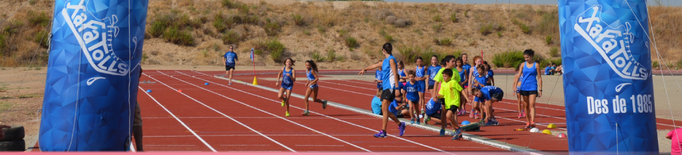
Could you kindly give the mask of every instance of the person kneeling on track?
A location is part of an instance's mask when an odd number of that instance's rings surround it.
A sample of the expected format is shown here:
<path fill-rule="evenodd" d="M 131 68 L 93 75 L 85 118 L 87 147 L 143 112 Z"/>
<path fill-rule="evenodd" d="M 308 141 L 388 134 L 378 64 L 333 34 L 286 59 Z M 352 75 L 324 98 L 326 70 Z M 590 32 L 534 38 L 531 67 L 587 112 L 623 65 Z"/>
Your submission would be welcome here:
<path fill-rule="evenodd" d="M 493 86 L 486 86 L 480 89 L 476 88 L 474 88 L 472 90 L 473 95 L 477 97 L 482 101 L 485 106 L 483 106 L 487 109 L 483 109 L 488 115 L 484 118 L 485 124 L 483 125 L 487 126 L 498 125 L 499 123 L 495 118 L 493 112 L 492 113 L 493 107 L 493 103 L 497 102 L 502 100 L 504 94 L 503 90 L 497 87 Z"/>
<path fill-rule="evenodd" d="M 409 107 L 403 100 L 402 94 L 398 94 L 397 96 L 396 94 L 395 100 L 392 102 L 391 103 L 389 107 L 389 111 L 394 114 L 397 118 L 402 118 L 409 115 Z"/>
<path fill-rule="evenodd" d="M 441 104 L 437 103 L 432 99 L 431 99 L 426 103 L 425 108 L 426 109 L 425 112 L 426 117 L 425 120 L 425 124 L 426 124 L 430 121 L 434 121 L 434 122 L 439 124 L 442 123 L 441 120 Z"/>

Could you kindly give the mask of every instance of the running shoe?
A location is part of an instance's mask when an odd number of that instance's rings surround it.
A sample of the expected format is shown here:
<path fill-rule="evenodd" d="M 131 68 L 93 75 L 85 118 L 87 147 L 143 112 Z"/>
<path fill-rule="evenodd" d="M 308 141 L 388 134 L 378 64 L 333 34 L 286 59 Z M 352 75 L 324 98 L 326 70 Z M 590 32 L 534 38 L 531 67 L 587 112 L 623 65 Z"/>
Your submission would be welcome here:
<path fill-rule="evenodd" d="M 403 122 L 401 122 L 399 126 L 399 131 L 400 131 L 399 135 L 402 136 L 403 136 L 404 133 L 406 128 L 406 124 Z"/>
<path fill-rule="evenodd" d="M 281 105 L 283 108 L 285 105 L 285 103 L 286 97 L 282 100 Z"/>
<path fill-rule="evenodd" d="M 327 102 L 329 101 L 325 100 L 324 100 L 322 104 L 323 109 L 326 109 L 327 105 Z"/>
<path fill-rule="evenodd" d="M 380 130 L 379 133 L 375 134 L 374 135 L 375 138 L 386 138 L 387 137 L 386 133 L 383 132 L 383 130 Z"/>
<path fill-rule="evenodd" d="M 530 122 L 529 126 L 532 127 L 530 128 L 536 127 L 536 123 L 534 122 Z"/>
<path fill-rule="evenodd" d="M 285 115 L 285 117 L 289 117 L 290 115 L 288 111 L 287 111 Z"/>
<path fill-rule="evenodd" d="M 420 125 L 420 123 L 419 119 L 417 119 L 416 124 L 419 125 Z"/>
<path fill-rule="evenodd" d="M 531 129 L 532 128 L 530 124 L 530 123 L 527 122 L 525 126 L 523 127 L 526 129 Z"/>
<path fill-rule="evenodd" d="M 410 124 L 414 124 L 415 122 L 414 118 L 411 118 Z"/>
<path fill-rule="evenodd" d="M 454 132 L 454 136 L 453 136 L 452 140 L 458 140 L 462 138 L 462 130 L 461 128 L 457 128 Z"/>
<path fill-rule="evenodd" d="M 439 136 L 441 136 L 441 137 L 445 135 L 445 131 L 446 130 L 442 129 L 441 128 Z"/>
<path fill-rule="evenodd" d="M 430 122 L 430 117 L 427 115 L 425 115 L 424 122 L 425 125 L 428 124 L 429 120 Z"/>
<path fill-rule="evenodd" d="M 522 113 L 519 113 L 518 118 L 523 118 L 523 117 Z"/>
<path fill-rule="evenodd" d="M 474 119 L 478 119 L 479 118 L 479 114 L 478 113 L 474 113 Z"/>
<path fill-rule="evenodd" d="M 231 81 L 230 83 L 229 81 L 228 85 L 232 85 Z"/>
<path fill-rule="evenodd" d="M 478 124 L 483 125 L 485 125 L 485 120 L 484 119 L 480 119 L 478 122 Z"/>
<path fill-rule="evenodd" d="M 310 115 L 309 111 L 305 111 L 301 114 L 304 116 L 309 116 Z"/>
<path fill-rule="evenodd" d="M 523 117 L 526 117 L 526 114 L 524 110 L 523 115 Z"/>
<path fill-rule="evenodd" d="M 469 117 L 471 118 L 475 118 L 474 113 L 475 115 L 475 111 L 472 109 L 470 114 Z"/>
<path fill-rule="evenodd" d="M 489 120 L 486 124 L 485 122 L 485 126 L 495 126 L 499 124 L 500 123 L 493 120 Z"/>

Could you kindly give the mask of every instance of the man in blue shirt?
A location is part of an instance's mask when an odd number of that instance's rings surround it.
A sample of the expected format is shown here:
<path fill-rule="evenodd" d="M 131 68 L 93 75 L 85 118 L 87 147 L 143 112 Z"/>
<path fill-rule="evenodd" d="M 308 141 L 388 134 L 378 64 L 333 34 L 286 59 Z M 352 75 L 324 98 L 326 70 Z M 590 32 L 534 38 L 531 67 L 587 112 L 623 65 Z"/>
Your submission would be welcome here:
<path fill-rule="evenodd" d="M 492 110 L 493 103 L 496 102 L 501 101 L 503 98 L 504 94 L 503 90 L 497 87 L 493 86 L 485 86 L 480 89 L 474 88 L 472 88 L 473 95 L 479 98 L 479 101 L 483 102 L 486 106 L 485 105 L 486 109 L 484 109 L 488 115 L 484 118 L 486 126 L 497 125 L 499 124 L 494 117 Z"/>
<path fill-rule="evenodd" d="M 231 80 L 232 82 L 233 74 L 234 69 L 235 71 L 235 66 L 238 61 L 238 57 L 236 53 L 233 52 L 233 47 L 231 44 L 229 47 L 229 51 L 224 54 L 223 59 L 224 64 L 226 69 L 226 75 L 230 76 L 229 77 L 229 85 L 232 85 Z"/>

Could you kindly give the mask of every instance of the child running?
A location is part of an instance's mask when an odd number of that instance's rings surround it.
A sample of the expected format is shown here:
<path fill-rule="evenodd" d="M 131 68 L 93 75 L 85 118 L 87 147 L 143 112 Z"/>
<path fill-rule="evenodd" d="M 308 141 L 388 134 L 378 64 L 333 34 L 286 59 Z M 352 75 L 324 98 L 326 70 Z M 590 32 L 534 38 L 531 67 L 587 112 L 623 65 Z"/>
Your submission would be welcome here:
<path fill-rule="evenodd" d="M 309 102 L 308 100 L 312 93 L 313 97 L 313 101 L 315 102 L 322 103 L 323 110 L 324 109 L 326 109 L 327 102 L 326 100 L 322 100 L 317 98 L 319 88 L 317 83 L 319 79 L 317 75 L 318 69 L 316 64 L 313 60 L 309 60 L 305 62 L 306 68 L 306 75 L 308 79 L 307 84 L 306 82 L 306 87 L 311 89 L 307 89 L 305 97 L 305 104 L 306 110 L 301 114 L 305 116 L 310 116 L 309 109 Z"/>
<path fill-rule="evenodd" d="M 519 68 L 525 63 L 519 63 L 515 69 L 516 73 L 514 79 L 518 79 L 518 81 L 516 82 L 512 82 L 513 86 L 512 88 L 516 88 L 513 94 L 515 95 L 513 96 L 517 96 L 518 111 L 519 113 L 518 118 L 522 118 L 527 116 L 526 115 L 524 111 L 524 103 L 520 94 L 519 94 L 522 78 L 518 78 L 520 77 Z"/>
<path fill-rule="evenodd" d="M 431 65 L 426 71 L 426 78 L 428 82 L 428 85 L 427 90 L 432 94 L 434 94 L 433 91 L 434 85 L 435 83 L 434 78 L 438 72 L 442 68 L 439 64 L 439 60 L 437 55 L 433 55 L 431 58 L 430 63 L 431 61 Z M 433 96 L 435 95 L 431 95 Z M 426 120 L 425 118 L 424 120 Z"/>
<path fill-rule="evenodd" d="M 461 79 L 460 78 L 459 84 L 462 86 L 466 85 L 468 82 L 468 74 L 467 70 L 463 67 L 463 62 L 462 58 L 458 58 L 455 60 L 456 68 Z M 463 100 L 465 98 L 461 97 L 463 98 L 460 98 L 461 102 L 461 108 L 457 114 L 459 116 L 464 115 L 466 112 L 466 108 L 465 110 L 466 104 L 467 102 Z"/>
<path fill-rule="evenodd" d="M 434 86 L 434 92 L 432 92 L 432 98 L 436 99 L 436 101 L 442 105 L 446 104 L 444 99 L 442 96 L 438 96 L 436 91 L 440 91 L 442 86 L 445 81 L 445 77 L 443 75 L 443 71 L 448 69 L 452 71 L 452 68 L 454 68 L 455 61 L 455 57 L 453 55 L 449 55 L 442 59 L 442 65 L 446 66 L 440 70 L 439 71 L 433 79 L 437 82 Z M 460 81 L 460 79 L 459 74 L 455 74 L 449 76 L 454 82 L 455 83 L 459 86 L 458 82 L 455 81 Z M 444 119 L 443 123 L 441 123 L 441 127 L 440 136 L 444 136 L 445 130 L 445 128 L 447 123 Z M 441 118 L 446 118 L 446 108 L 443 108 L 443 110 L 441 114 Z M 458 95 L 458 99 L 459 101 L 459 97 Z"/>
<path fill-rule="evenodd" d="M 466 100 L 469 100 L 466 93 L 455 78 L 452 78 L 454 74 L 452 69 L 445 69 L 442 73 L 442 77 L 444 81 L 441 85 L 439 92 L 439 97 L 444 98 L 444 109 L 447 109 L 446 117 L 450 122 L 450 123 L 453 128 L 452 140 L 457 140 L 462 138 L 462 129 L 458 126 L 457 115 L 455 114 L 459 108 L 460 104 L 460 96 L 464 96 Z M 446 124 L 444 121 L 440 124 Z"/>
<path fill-rule="evenodd" d="M 504 95 L 503 90 L 497 87 L 493 86 L 486 86 L 480 89 L 476 88 L 474 88 L 472 90 L 473 95 L 479 98 L 484 104 L 486 108 L 484 110 L 487 114 L 485 118 L 482 119 L 485 120 L 485 126 L 489 126 L 498 125 L 499 123 L 495 118 L 493 112 L 492 113 L 493 107 L 493 103 L 501 101 Z"/>
<path fill-rule="evenodd" d="M 382 48 L 382 52 L 385 57 L 384 61 L 370 66 L 360 71 L 359 75 L 363 75 L 366 70 L 374 69 L 381 67 L 382 71 L 382 89 L 383 89 L 381 98 L 382 100 L 382 114 L 383 112 L 382 129 L 373 137 L 380 138 L 387 138 L 386 130 L 389 116 L 398 126 L 399 132 L 400 137 L 404 134 L 405 128 L 405 123 L 401 122 L 394 114 L 389 112 L 389 105 L 395 98 L 399 92 L 397 91 L 399 83 L 398 85 L 397 65 L 396 60 L 392 54 L 392 45 L 389 43 L 385 43 Z"/>
<path fill-rule="evenodd" d="M 282 78 L 281 85 L 281 87 L 278 94 L 278 98 L 282 100 L 282 107 L 286 106 L 286 111 L 285 116 L 288 117 L 290 116 L 289 111 L 289 101 L 294 83 L 296 79 L 296 73 L 294 69 L 293 68 L 294 64 L 294 60 L 290 58 L 288 58 L 284 61 L 285 67 L 283 67 L 282 71 L 278 73 L 277 78 L 276 86 L 280 86 L 280 77 Z"/>
<path fill-rule="evenodd" d="M 523 99 L 524 103 L 524 108 L 525 112 L 528 116 L 526 118 L 527 122 L 525 128 L 530 128 L 535 127 L 535 115 L 536 111 L 535 106 L 536 97 L 542 97 L 542 81 L 540 69 L 537 64 L 534 60 L 534 52 L 531 48 L 523 52 L 525 61 L 526 61 L 519 69 L 520 76 L 514 81 L 520 80 L 518 78 L 522 78 L 519 92 Z"/>
<path fill-rule="evenodd" d="M 419 109 L 420 105 L 419 104 L 421 99 L 421 95 L 419 93 L 423 91 L 423 87 L 420 85 L 416 79 L 415 75 L 415 71 L 411 70 L 408 70 L 408 79 L 409 79 L 404 88 L 405 92 L 406 100 L 409 105 L 410 109 L 411 108 L 409 112 L 411 119 L 410 123 L 413 124 L 416 122 L 419 126 L 420 122 L 419 119 L 420 111 L 419 111 L 415 109 Z"/>
<path fill-rule="evenodd" d="M 416 59 L 416 65 L 415 74 L 418 86 L 419 87 L 421 88 L 418 93 L 419 95 L 419 102 L 417 106 L 418 108 L 411 109 L 417 113 L 419 114 L 416 118 L 417 125 L 421 123 L 420 118 L 424 112 L 424 105 L 425 103 L 424 96 L 426 88 L 425 80 L 427 79 L 426 77 L 426 73 L 427 71 L 426 66 L 423 65 L 423 61 L 422 57 L 418 56 Z"/>
<path fill-rule="evenodd" d="M 478 56 L 475 56 L 473 60 L 474 60 L 474 66 L 469 68 L 469 77 L 468 86 L 469 86 L 468 90 L 470 93 L 472 87 L 474 86 L 474 81 L 476 81 L 475 77 L 479 77 L 479 73 L 477 69 L 477 66 L 482 64 L 482 57 Z M 478 119 L 478 113 L 475 112 L 478 111 L 480 112 L 479 107 L 481 105 L 477 105 L 476 98 L 475 96 L 474 98 L 474 102 L 472 103 L 472 107 L 471 112 L 469 116 L 471 118 Z"/>
<path fill-rule="evenodd" d="M 472 87 L 472 91 L 474 87 L 475 88 L 480 89 L 486 86 L 487 76 L 486 77 L 487 72 L 485 68 L 486 68 L 483 64 L 479 64 L 481 65 L 475 66 L 475 68 L 478 74 L 479 75 L 473 78 L 474 81 Z M 474 109 L 475 109 L 482 113 L 482 118 L 486 117 L 487 111 L 484 110 L 487 109 L 486 105 L 482 104 L 484 102 L 478 97 L 474 96 Z M 478 122 L 482 124 L 484 121 L 484 119 L 482 119 Z M 478 119 L 477 116 L 475 116 L 475 119 Z"/>

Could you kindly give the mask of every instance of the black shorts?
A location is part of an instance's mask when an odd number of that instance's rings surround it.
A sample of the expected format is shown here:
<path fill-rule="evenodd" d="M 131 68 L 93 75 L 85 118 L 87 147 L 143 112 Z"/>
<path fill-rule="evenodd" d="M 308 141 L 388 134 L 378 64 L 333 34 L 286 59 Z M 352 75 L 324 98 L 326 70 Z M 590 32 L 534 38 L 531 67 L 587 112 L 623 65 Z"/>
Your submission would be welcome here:
<path fill-rule="evenodd" d="M 521 91 L 518 93 L 522 96 L 524 96 L 537 95 L 538 93 L 538 91 Z"/>
<path fill-rule="evenodd" d="M 383 102 L 383 100 L 387 100 L 391 101 L 395 100 L 395 95 L 394 90 L 390 89 L 387 89 L 383 90 L 383 91 L 381 95 L 381 98 L 380 98 Z"/>
<path fill-rule="evenodd" d="M 499 92 L 501 93 L 491 94 L 491 98 L 493 99 L 497 99 L 497 101 L 501 101 L 503 98 L 504 94 L 503 92 Z"/>
<path fill-rule="evenodd" d="M 458 106 L 453 105 L 450 107 L 451 108 L 446 110 L 452 111 L 453 114 L 456 113 L 459 108 Z"/>
<path fill-rule="evenodd" d="M 430 117 L 440 119 L 441 119 L 441 113 L 442 112 L 438 111 L 435 113 L 428 116 Z"/>
<path fill-rule="evenodd" d="M 235 70 L 235 66 L 230 66 L 226 65 L 225 67 L 226 71 Z"/>
<path fill-rule="evenodd" d="M 428 88 L 429 90 L 434 88 L 434 85 L 429 85 Z"/>

